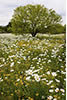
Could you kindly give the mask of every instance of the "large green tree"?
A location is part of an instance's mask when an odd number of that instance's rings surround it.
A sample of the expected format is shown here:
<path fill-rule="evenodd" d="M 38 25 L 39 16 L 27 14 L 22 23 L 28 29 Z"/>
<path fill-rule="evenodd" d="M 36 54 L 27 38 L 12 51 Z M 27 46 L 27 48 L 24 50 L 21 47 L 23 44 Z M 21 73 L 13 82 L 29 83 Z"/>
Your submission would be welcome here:
<path fill-rule="evenodd" d="M 59 34 L 64 33 L 64 29 L 65 27 L 61 24 L 52 24 L 54 25 L 50 25 L 46 30 L 46 32 L 50 33 L 51 34 Z"/>
<path fill-rule="evenodd" d="M 28 5 L 24 6 L 21 6 L 17 8 L 14 10 L 14 14 L 11 21 L 12 25 L 12 29 L 13 33 L 17 34 L 30 33 L 31 33 L 33 37 L 39 32 L 43 32 L 42 31 L 46 32 L 46 29 L 50 26 L 54 24 L 56 24 L 60 23 L 61 19 L 62 19 L 60 15 L 57 14 L 54 10 L 50 9 L 48 9 L 42 5 Z"/>
<path fill-rule="evenodd" d="M 66 33 L 66 25 L 65 23 L 63 33 Z"/>

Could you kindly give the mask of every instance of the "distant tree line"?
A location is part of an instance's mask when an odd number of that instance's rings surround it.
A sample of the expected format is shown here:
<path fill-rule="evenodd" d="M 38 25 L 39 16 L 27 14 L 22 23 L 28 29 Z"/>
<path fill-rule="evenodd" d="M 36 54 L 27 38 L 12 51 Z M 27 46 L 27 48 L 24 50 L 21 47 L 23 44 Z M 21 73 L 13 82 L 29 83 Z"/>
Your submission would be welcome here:
<path fill-rule="evenodd" d="M 4 26 L 0 26 L 0 33 L 12 33 L 11 24 L 11 22 L 9 22 L 8 25 Z"/>
<path fill-rule="evenodd" d="M 23 6 L 17 7 L 14 11 L 14 13 L 11 20 L 8 24 L 9 25 L 4 26 L 0 26 L 0 33 L 4 33 L 8 32 L 6 33 L 22 34 L 29 33 L 34 37 L 37 33 L 47 34 L 51 33 L 49 34 L 55 34 L 66 33 L 66 25 L 62 25 L 61 23 L 62 19 L 63 18 L 52 9 L 48 9 L 42 5 L 25 5 L 27 6 Z"/>

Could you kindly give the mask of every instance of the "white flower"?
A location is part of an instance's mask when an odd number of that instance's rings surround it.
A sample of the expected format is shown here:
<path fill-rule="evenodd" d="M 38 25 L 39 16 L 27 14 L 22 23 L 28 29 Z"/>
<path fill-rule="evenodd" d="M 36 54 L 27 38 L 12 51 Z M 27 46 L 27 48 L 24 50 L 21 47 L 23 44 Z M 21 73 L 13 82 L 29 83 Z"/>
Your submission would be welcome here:
<path fill-rule="evenodd" d="M 55 87 L 53 86 L 52 84 L 51 88 Z"/>
<path fill-rule="evenodd" d="M 12 61 L 13 61 L 13 59 L 9 59 Z"/>
<path fill-rule="evenodd" d="M 50 75 L 50 71 L 49 71 L 45 73 L 49 74 L 47 75 Z"/>
<path fill-rule="evenodd" d="M 18 61 L 17 63 L 19 64 L 22 63 Z"/>
<path fill-rule="evenodd" d="M 14 62 L 13 61 L 10 65 L 10 67 L 14 66 Z"/>
<path fill-rule="evenodd" d="M 41 79 L 44 80 L 46 80 L 46 78 Z"/>
<path fill-rule="evenodd" d="M 44 95 L 43 97 L 42 95 L 42 99 L 45 99 Z"/>
<path fill-rule="evenodd" d="M 5 58 L 3 58 L 3 62 L 5 62 Z"/>
<path fill-rule="evenodd" d="M 48 80 L 45 81 L 48 82 Z"/>
<path fill-rule="evenodd" d="M 49 90 L 49 92 L 53 92 L 55 90 L 50 89 L 52 90 Z"/>
<path fill-rule="evenodd" d="M 24 60 L 26 60 L 26 58 L 27 57 L 23 56 Z"/>
<path fill-rule="evenodd" d="M 29 76 L 25 78 L 27 79 L 25 80 L 30 80 L 30 76 Z"/>
<path fill-rule="evenodd" d="M 64 95 L 64 93 L 61 94 Z"/>
<path fill-rule="evenodd" d="M 3 67 L 3 63 L 1 66 L 0 64 L 0 67 Z"/>
<path fill-rule="evenodd" d="M 44 27 L 47 28 L 47 26 Z"/>
<path fill-rule="evenodd" d="M 64 80 L 65 81 L 66 81 L 65 77 Z"/>
<path fill-rule="evenodd" d="M 5 77 L 6 80 L 8 77 Z"/>
<path fill-rule="evenodd" d="M 61 72 L 62 74 L 66 74 L 66 72 L 62 71 Z"/>
<path fill-rule="evenodd" d="M 39 71 L 39 69 L 35 70 L 32 72 L 35 73 Z"/>
<path fill-rule="evenodd" d="M 52 80 L 48 81 L 51 83 L 54 81 Z"/>
<path fill-rule="evenodd" d="M 60 89 L 61 92 L 65 92 L 65 90 L 64 89 Z"/>
<path fill-rule="evenodd" d="M 48 100 L 52 100 L 53 98 L 54 97 L 50 96 L 46 99 Z"/>
<path fill-rule="evenodd" d="M 40 78 L 36 73 L 34 77 L 37 82 L 41 81 L 40 80 Z"/>
<path fill-rule="evenodd" d="M 59 90 L 59 88 L 57 88 L 56 87 L 55 92 L 58 92 Z"/>
<path fill-rule="evenodd" d="M 60 80 L 56 79 L 55 79 L 57 83 L 58 82 L 59 84 Z"/>
<path fill-rule="evenodd" d="M 54 81 L 52 80 L 50 81 L 48 81 L 50 82 L 46 84 L 49 85 Z"/>
<path fill-rule="evenodd" d="M 21 80 L 19 79 L 17 79 L 17 82 Z"/>
<path fill-rule="evenodd" d="M 52 62 L 50 61 L 52 60 L 48 60 L 48 63 Z"/>
<path fill-rule="evenodd" d="M 62 69 L 64 66 L 61 66 Z"/>
<path fill-rule="evenodd" d="M 0 82 L 4 81 L 2 80 L 4 79 L 0 78 Z"/>
<path fill-rule="evenodd" d="M 52 76 L 57 76 L 56 72 L 52 72 L 52 74 L 51 72 Z"/>
<path fill-rule="evenodd" d="M 1 81 L 1 77 L 0 79 Z"/>
<path fill-rule="evenodd" d="M 27 76 L 28 75 L 32 75 L 33 73 L 33 71 L 29 69 L 30 70 L 26 71 Z"/>
<path fill-rule="evenodd" d="M 62 59 L 59 59 L 59 61 L 62 61 Z"/>
<path fill-rule="evenodd" d="M 30 68 L 33 70 L 35 67 L 32 67 L 32 64 Z"/>
<path fill-rule="evenodd" d="M 13 69 L 9 71 L 11 72 L 15 71 L 13 70 Z"/>
<path fill-rule="evenodd" d="M 57 72 L 60 72 L 58 69 Z"/>
<path fill-rule="evenodd" d="M 15 57 L 15 55 L 11 55 L 13 56 L 9 56 L 9 58 Z"/>

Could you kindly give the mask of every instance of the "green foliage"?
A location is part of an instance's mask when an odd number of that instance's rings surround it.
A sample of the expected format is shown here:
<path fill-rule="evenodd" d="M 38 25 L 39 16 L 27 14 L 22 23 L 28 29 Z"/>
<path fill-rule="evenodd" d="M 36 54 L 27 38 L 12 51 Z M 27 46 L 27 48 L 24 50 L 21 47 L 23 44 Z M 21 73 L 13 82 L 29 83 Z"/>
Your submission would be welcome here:
<path fill-rule="evenodd" d="M 6 27 L 7 29 L 7 33 L 12 33 L 11 24 L 11 23 L 10 21 Z"/>
<path fill-rule="evenodd" d="M 66 33 L 66 23 L 64 26 L 63 33 Z"/>
<path fill-rule="evenodd" d="M 5 33 L 7 30 L 5 26 L 0 26 L 0 33 Z"/>
<path fill-rule="evenodd" d="M 11 22 L 9 22 L 8 25 L 4 26 L 0 26 L 0 33 L 11 33 L 12 31 L 11 26 Z"/>
<path fill-rule="evenodd" d="M 39 32 L 42 33 L 40 32 L 44 32 L 45 33 L 47 28 L 51 25 L 53 25 L 59 23 L 61 20 L 61 16 L 57 14 L 54 10 L 50 9 L 47 9 L 46 7 L 39 5 L 28 5 L 24 6 L 23 7 L 21 6 L 17 8 L 14 10 L 14 14 L 12 20 L 11 21 L 12 25 L 12 29 L 13 33 L 18 34 L 31 33 L 33 37 Z"/>
<path fill-rule="evenodd" d="M 47 28 L 46 32 L 53 34 L 59 34 L 64 33 L 64 26 L 60 24 L 53 24 L 55 25 L 51 25 Z"/>

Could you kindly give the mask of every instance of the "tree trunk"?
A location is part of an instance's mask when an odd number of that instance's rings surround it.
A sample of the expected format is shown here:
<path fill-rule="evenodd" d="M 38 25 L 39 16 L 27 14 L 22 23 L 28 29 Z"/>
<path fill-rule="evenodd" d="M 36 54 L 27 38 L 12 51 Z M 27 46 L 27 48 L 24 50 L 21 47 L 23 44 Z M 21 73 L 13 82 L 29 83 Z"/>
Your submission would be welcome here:
<path fill-rule="evenodd" d="M 37 33 L 34 33 L 33 31 L 32 36 L 33 37 L 35 37 Z"/>

